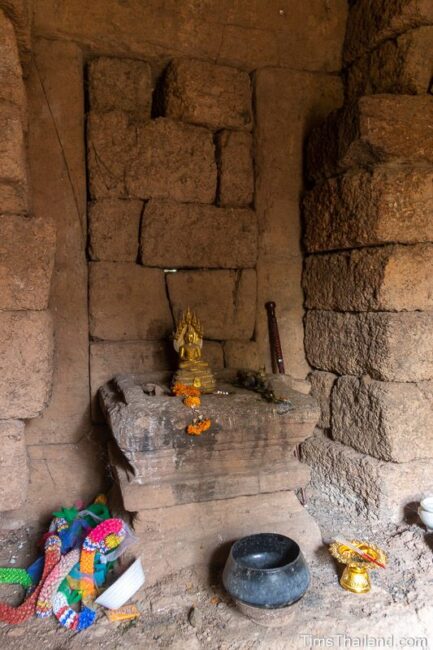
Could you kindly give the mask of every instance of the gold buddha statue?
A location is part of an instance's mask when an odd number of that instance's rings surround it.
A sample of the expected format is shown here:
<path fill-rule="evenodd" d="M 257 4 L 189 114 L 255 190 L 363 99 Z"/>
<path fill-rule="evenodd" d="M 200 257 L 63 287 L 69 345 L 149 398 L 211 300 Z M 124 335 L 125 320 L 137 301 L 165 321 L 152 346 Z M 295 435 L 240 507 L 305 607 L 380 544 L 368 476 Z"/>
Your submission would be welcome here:
<path fill-rule="evenodd" d="M 216 386 L 216 382 L 211 370 L 206 362 L 202 359 L 203 333 L 203 328 L 195 313 L 188 308 L 182 315 L 173 334 L 174 347 L 179 356 L 179 367 L 173 379 L 173 384 L 179 383 L 188 386 L 193 386 L 204 393 L 210 393 L 214 391 Z"/>

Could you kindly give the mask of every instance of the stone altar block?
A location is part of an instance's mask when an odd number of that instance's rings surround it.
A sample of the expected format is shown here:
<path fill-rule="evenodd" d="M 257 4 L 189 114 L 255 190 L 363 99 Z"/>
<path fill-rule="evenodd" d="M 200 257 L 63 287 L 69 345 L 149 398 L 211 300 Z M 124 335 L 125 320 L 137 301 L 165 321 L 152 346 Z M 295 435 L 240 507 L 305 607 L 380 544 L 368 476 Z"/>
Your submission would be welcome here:
<path fill-rule="evenodd" d="M 284 385 L 284 378 L 278 377 L 279 389 L 290 402 L 268 402 L 261 395 L 234 385 L 235 372 L 223 371 L 217 377 L 218 389 L 228 394 L 203 395 L 200 411 L 213 422 L 211 428 L 198 437 L 187 435 L 185 431 L 194 413 L 182 403 L 182 398 L 172 396 L 168 388 L 171 376 L 168 372 L 118 376 L 100 389 L 100 402 L 113 436 L 110 446 L 110 459 L 120 490 L 125 510 L 133 514 L 134 527 L 140 538 L 148 584 L 185 566 L 218 564 L 224 561 L 228 544 L 244 534 L 269 531 L 280 532 L 295 538 L 307 552 L 320 545 L 320 534 L 315 523 L 296 498 L 295 491 L 309 482 L 309 468 L 295 459 L 294 448 L 312 434 L 319 415 L 319 409 L 313 398 L 294 391 Z M 151 385 L 156 385 L 156 394 L 148 394 Z"/>

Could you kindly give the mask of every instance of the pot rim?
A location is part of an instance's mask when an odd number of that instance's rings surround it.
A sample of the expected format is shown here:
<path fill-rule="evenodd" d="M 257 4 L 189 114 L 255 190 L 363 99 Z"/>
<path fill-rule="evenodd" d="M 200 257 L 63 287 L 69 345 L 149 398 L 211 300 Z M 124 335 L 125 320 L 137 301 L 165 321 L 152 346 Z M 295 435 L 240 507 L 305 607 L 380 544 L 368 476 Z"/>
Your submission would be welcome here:
<path fill-rule="evenodd" d="M 233 561 L 237 566 L 246 571 L 269 574 L 283 571 L 298 561 L 302 554 L 300 547 L 296 541 L 284 535 L 277 533 L 255 533 L 257 534 L 248 535 L 237 540 L 232 546 L 230 550 L 230 555 Z M 265 568 L 249 567 L 239 562 L 239 560 L 234 557 L 234 551 L 236 550 L 236 546 L 248 539 L 258 537 L 266 537 L 271 536 L 278 539 L 291 542 L 295 547 L 296 551 L 296 555 L 293 560 L 283 565 L 275 567 Z"/>

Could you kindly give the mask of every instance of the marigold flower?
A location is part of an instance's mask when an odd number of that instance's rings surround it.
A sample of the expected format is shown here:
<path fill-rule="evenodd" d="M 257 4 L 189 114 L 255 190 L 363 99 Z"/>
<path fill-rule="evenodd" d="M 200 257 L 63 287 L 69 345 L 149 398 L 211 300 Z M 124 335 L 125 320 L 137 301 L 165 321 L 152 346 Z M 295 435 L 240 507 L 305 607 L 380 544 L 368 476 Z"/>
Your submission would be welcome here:
<path fill-rule="evenodd" d="M 192 386 L 187 386 L 180 383 L 176 383 L 172 389 L 173 394 L 177 396 L 190 397 L 188 396 L 195 397 L 199 397 L 201 393 L 199 389 Z"/>
<path fill-rule="evenodd" d="M 187 396 L 183 401 L 184 404 L 188 407 L 193 408 L 197 408 L 201 405 L 201 401 L 200 397 L 194 396 Z"/>
<path fill-rule="evenodd" d="M 194 424 L 195 423 L 191 424 L 187 427 L 187 433 L 190 435 L 198 436 L 202 433 L 210 428 L 211 424 L 211 420 L 209 419 L 205 419 L 201 421 Z"/>

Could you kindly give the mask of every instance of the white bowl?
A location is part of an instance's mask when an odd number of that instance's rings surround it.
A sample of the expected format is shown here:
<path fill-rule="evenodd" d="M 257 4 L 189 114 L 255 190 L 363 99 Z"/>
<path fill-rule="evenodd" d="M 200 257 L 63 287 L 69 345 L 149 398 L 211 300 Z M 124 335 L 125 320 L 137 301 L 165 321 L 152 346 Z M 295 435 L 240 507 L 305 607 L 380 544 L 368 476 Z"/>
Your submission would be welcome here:
<path fill-rule="evenodd" d="M 145 583 L 145 577 L 141 562 L 141 558 L 138 558 L 117 580 L 96 599 L 96 603 L 110 609 L 117 609 L 123 606 L 138 590 Z"/>
<path fill-rule="evenodd" d="M 428 531 L 432 531 L 433 529 L 433 512 L 432 512 L 425 510 L 420 506 L 418 509 L 418 514 L 420 518 L 426 527 Z"/>
<path fill-rule="evenodd" d="M 425 511 L 427 511 L 433 513 L 433 496 L 429 496 L 421 500 L 420 505 L 421 509 Z"/>

